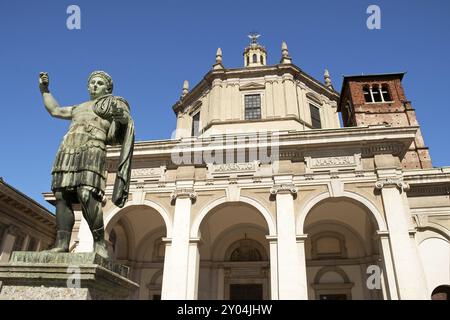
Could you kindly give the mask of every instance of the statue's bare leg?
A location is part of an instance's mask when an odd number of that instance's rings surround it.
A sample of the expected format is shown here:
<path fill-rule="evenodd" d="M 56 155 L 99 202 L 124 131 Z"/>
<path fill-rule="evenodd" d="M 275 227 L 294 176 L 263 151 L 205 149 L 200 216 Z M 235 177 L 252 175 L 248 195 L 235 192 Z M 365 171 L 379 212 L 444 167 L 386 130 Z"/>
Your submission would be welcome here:
<path fill-rule="evenodd" d="M 55 242 L 54 248 L 49 251 L 53 252 L 68 252 L 71 234 L 74 223 L 74 215 L 72 207 L 72 203 L 70 195 L 65 192 L 59 191 L 55 192 L 56 202 L 56 214 L 57 234 Z"/>
<path fill-rule="evenodd" d="M 109 256 L 106 242 L 104 238 L 104 229 L 103 216 L 101 202 L 93 193 L 89 188 L 83 187 L 78 187 L 77 192 L 78 198 L 82 208 L 83 215 L 89 226 L 93 236 L 94 242 L 94 252 L 107 259 L 109 259 Z"/>

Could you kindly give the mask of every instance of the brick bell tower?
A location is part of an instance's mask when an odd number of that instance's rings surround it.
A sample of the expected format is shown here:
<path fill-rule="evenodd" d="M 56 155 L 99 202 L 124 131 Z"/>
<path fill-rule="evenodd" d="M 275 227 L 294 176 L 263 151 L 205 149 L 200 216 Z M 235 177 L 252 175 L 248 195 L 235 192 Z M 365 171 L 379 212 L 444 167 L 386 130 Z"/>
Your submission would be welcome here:
<path fill-rule="evenodd" d="M 390 74 L 381 74 L 348 76 L 344 76 L 338 110 L 342 115 L 343 125 L 346 127 L 363 126 L 385 124 L 394 127 L 419 126 L 416 116 L 415 111 L 406 97 L 401 83 L 404 73 L 392 73 Z M 402 165 L 406 169 L 432 168 L 431 160 L 428 148 L 425 144 L 419 127 L 414 141 L 402 161 Z"/>

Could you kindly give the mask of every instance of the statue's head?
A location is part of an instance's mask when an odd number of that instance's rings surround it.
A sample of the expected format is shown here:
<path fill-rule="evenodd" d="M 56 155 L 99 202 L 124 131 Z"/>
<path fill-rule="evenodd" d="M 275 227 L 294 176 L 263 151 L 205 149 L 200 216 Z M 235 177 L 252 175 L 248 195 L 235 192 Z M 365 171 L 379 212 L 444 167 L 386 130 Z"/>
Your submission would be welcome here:
<path fill-rule="evenodd" d="M 96 99 L 105 95 L 112 93 L 113 89 L 113 83 L 112 79 L 110 75 L 103 71 L 95 71 L 90 74 L 88 81 L 88 89 L 91 99 Z"/>

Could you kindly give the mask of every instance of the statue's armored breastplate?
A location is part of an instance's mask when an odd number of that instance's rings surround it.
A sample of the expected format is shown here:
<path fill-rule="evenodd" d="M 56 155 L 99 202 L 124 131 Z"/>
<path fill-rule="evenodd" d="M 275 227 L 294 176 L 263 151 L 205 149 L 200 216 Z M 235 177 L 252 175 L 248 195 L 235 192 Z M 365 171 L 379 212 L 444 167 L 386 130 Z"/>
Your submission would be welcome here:
<path fill-rule="evenodd" d="M 105 144 L 109 128 L 111 123 L 109 119 L 101 117 L 101 116 L 94 112 L 93 105 L 89 103 L 85 103 L 74 107 L 72 114 L 72 122 L 68 132 L 64 137 L 63 148 L 77 149 L 81 147 L 97 146 L 98 147 L 105 148 Z"/>

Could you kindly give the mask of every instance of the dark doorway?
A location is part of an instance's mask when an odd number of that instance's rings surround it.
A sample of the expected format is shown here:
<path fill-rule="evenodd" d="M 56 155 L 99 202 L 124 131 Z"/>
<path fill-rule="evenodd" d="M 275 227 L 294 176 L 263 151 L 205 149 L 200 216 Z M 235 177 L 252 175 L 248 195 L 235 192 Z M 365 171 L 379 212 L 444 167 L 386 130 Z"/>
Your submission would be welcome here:
<path fill-rule="evenodd" d="M 263 288 L 262 284 L 231 284 L 230 287 L 230 300 L 262 300 L 263 298 Z"/>

